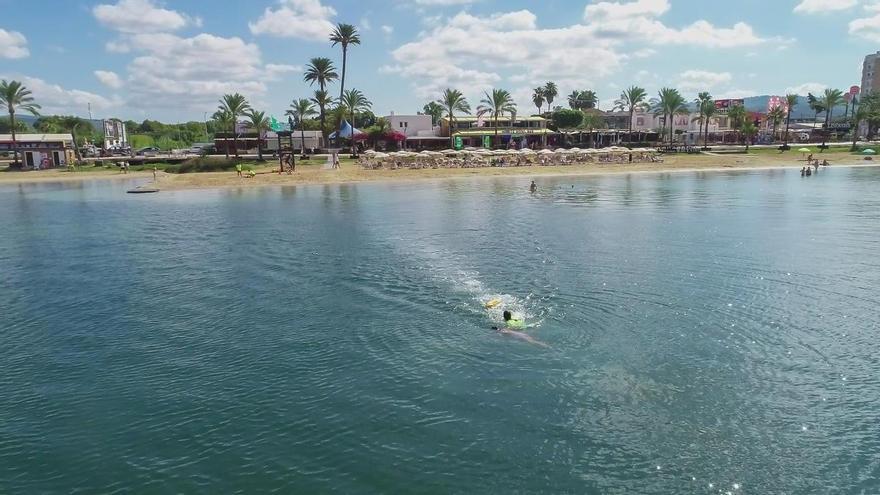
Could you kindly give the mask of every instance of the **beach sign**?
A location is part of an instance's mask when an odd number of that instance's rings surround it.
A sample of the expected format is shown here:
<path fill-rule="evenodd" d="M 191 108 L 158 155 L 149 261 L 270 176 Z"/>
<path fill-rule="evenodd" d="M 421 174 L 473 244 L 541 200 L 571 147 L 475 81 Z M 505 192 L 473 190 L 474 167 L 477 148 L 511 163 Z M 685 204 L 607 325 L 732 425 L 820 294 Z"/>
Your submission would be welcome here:
<path fill-rule="evenodd" d="M 492 146 L 492 137 L 487 135 L 483 136 L 483 147 L 486 148 L 491 148 Z"/>
<path fill-rule="evenodd" d="M 270 119 L 270 128 L 275 132 L 286 131 L 290 130 L 290 125 L 286 123 L 279 122 L 273 115 Z"/>
<path fill-rule="evenodd" d="M 461 136 L 455 136 L 454 139 L 454 149 L 459 150 L 463 149 L 463 141 Z"/>

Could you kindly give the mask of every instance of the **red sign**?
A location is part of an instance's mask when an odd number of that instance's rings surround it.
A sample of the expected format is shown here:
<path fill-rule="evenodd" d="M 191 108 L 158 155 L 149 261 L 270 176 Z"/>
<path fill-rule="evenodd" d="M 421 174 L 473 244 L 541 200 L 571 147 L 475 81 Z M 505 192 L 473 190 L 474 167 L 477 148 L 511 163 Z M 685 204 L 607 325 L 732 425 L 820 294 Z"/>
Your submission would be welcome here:
<path fill-rule="evenodd" d="M 852 86 L 850 89 L 849 94 L 853 96 L 859 95 L 860 93 L 860 87 L 858 86 Z"/>
<path fill-rule="evenodd" d="M 784 113 L 788 113 L 788 106 L 787 99 L 783 97 L 779 96 L 771 96 L 768 102 L 767 111 L 768 113 L 776 108 L 782 108 Z"/>
<path fill-rule="evenodd" d="M 726 110 L 733 106 L 744 106 L 744 99 L 723 99 L 721 100 L 715 100 L 716 109 L 721 110 Z"/>

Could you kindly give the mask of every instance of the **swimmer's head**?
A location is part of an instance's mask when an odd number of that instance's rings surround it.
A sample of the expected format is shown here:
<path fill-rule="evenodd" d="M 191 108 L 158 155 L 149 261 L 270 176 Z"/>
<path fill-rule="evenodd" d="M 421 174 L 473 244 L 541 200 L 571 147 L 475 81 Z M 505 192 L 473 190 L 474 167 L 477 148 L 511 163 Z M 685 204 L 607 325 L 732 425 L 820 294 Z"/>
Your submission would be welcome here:
<path fill-rule="evenodd" d="M 512 319 L 512 315 L 510 311 L 506 310 L 504 311 L 503 312 L 503 317 L 504 321 L 509 321 Z"/>

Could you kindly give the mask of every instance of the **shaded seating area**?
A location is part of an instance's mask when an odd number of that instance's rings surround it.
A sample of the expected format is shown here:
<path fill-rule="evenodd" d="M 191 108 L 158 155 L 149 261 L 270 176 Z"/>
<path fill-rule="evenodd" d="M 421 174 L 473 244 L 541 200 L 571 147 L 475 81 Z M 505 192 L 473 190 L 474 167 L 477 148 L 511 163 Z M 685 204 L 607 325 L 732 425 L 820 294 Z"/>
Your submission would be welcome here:
<path fill-rule="evenodd" d="M 460 150 L 452 150 L 412 152 L 404 151 L 385 153 L 369 150 L 360 156 L 358 163 L 364 169 L 373 170 L 465 168 L 550 166 L 567 166 L 585 164 L 600 164 L 641 163 L 662 162 L 657 156 L 657 150 L 648 148 L 629 149 L 620 147 L 611 147 L 599 149 L 561 148 L 554 150 L 494 150 L 471 148 Z"/>

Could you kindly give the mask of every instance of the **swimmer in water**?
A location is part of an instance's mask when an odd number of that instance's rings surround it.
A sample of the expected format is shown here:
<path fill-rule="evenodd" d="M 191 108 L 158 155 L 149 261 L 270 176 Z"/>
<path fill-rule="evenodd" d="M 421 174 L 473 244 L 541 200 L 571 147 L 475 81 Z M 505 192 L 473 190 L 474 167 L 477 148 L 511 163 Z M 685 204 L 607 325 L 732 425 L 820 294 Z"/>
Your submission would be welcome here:
<path fill-rule="evenodd" d="M 503 335 L 508 335 L 542 347 L 551 348 L 548 344 L 537 340 L 522 331 L 517 331 L 525 328 L 526 326 L 523 320 L 519 319 L 514 319 L 510 311 L 505 310 L 503 313 L 504 320 L 506 326 L 502 328 L 496 327 L 491 328 Z"/>
<path fill-rule="evenodd" d="M 529 189 L 531 193 L 535 193 L 537 190 L 537 186 L 534 180 L 532 180 L 530 185 L 529 188 Z"/>

